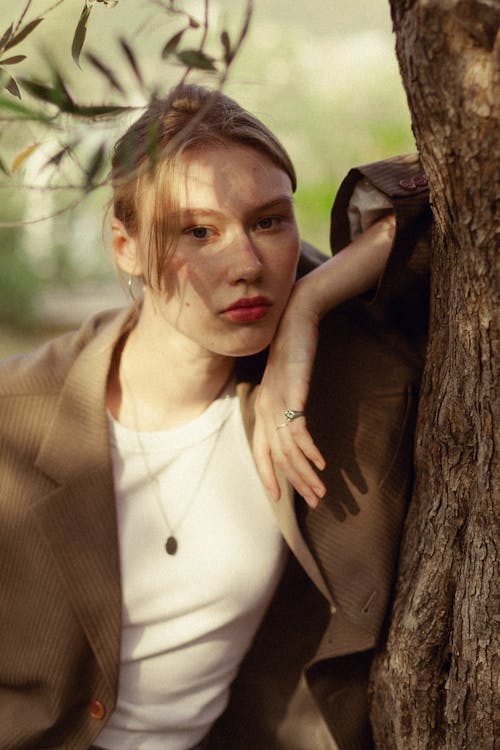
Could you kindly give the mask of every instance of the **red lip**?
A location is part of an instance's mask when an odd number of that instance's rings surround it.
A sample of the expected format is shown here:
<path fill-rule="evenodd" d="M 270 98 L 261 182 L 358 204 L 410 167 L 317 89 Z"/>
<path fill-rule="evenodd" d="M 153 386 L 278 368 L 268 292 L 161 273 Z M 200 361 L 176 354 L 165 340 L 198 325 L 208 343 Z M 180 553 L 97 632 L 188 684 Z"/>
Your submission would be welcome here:
<path fill-rule="evenodd" d="M 222 312 L 234 322 L 252 322 L 261 319 L 269 312 L 272 303 L 267 298 L 260 296 L 249 298 L 242 298 L 236 301 Z"/>

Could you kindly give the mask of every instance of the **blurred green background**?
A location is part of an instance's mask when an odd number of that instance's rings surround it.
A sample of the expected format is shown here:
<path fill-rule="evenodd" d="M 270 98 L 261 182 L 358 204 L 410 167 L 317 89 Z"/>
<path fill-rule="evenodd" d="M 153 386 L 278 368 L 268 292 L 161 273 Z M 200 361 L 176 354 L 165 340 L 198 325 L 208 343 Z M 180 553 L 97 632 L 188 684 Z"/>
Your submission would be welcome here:
<path fill-rule="evenodd" d="M 407 106 L 396 62 L 388 1 L 379 0 L 256 0 L 249 33 L 224 90 L 268 124 L 286 146 L 295 164 L 299 178 L 296 205 L 302 236 L 328 253 L 329 211 L 340 181 L 351 166 L 414 149 Z M 0 228 L 0 357 L 29 348 L 45 337 L 74 326 L 95 310 L 127 302 L 111 263 L 103 218 L 110 195 L 106 188 L 89 195 L 73 209 L 45 221 Z M 86 48 L 97 53 L 125 79 L 129 103 L 140 105 L 144 100 L 120 54 L 117 39 L 121 35 L 133 42 L 148 82 L 164 91 L 177 82 L 182 71 L 176 65 L 160 63 L 160 52 L 166 40 L 186 24 L 184 20 L 161 13 L 153 0 L 121 0 L 115 9 L 96 4 L 89 20 Z M 28 122 L 13 127 L 2 122 L 0 126 L 0 155 L 7 166 L 29 143 L 43 143 L 11 178 L 0 178 L 0 222 L 29 222 L 58 211 L 78 197 L 75 193 L 51 190 L 40 167 L 47 134 Z M 112 99 L 109 84 L 82 59 L 83 70 L 78 70 L 71 57 L 71 40 L 83 6 L 83 0 L 64 0 L 14 52 L 26 54 L 28 58 L 10 71 L 17 76 L 43 77 L 48 68 L 48 60 L 56 61 L 78 99 L 93 104 Z M 215 51 L 220 31 L 226 27 L 234 36 L 243 18 L 244 3 L 239 0 L 211 0 L 210 43 Z M 22 4 L 17 0 L 2 0 L 1 34 L 18 17 Z M 203 3 L 187 0 L 176 4 L 198 17 L 203 16 Z M 52 3 L 33 0 L 28 19 L 44 11 Z M 98 130 L 87 124 L 85 134 L 91 144 Z M 111 147 L 117 131 L 109 126 L 105 137 Z M 193 79 L 211 83 L 206 74 Z M 193 47 L 198 39 L 194 31 L 190 41 Z"/>

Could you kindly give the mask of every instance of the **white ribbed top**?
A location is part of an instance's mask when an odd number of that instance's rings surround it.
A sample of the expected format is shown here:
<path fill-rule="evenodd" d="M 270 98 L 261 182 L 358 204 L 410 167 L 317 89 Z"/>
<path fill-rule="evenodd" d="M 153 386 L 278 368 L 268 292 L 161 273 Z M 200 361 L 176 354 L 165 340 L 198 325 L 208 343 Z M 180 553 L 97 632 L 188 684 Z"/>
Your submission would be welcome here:
<path fill-rule="evenodd" d="M 106 750 L 186 750 L 201 740 L 228 703 L 229 686 L 265 612 L 283 570 L 286 557 L 285 546 L 258 475 L 245 434 L 238 400 L 233 391 L 216 400 L 202 415 L 188 423 L 168 431 L 136 434 L 110 418 L 110 426 L 119 528 L 123 607 L 123 628 L 118 705 L 97 741 Z M 175 530 L 179 546 L 175 556 L 167 555 L 163 546 L 169 534 L 145 467 L 143 449 L 151 474 L 158 474 L 166 516 Z"/>

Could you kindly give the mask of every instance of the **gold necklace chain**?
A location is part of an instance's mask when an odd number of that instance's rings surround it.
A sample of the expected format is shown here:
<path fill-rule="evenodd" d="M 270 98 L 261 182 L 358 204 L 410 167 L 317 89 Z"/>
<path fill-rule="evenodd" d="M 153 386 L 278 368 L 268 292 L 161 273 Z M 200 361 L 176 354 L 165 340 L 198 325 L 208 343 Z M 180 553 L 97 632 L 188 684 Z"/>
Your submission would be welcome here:
<path fill-rule="evenodd" d="M 184 511 L 179 520 L 175 524 L 175 528 L 168 519 L 164 505 L 162 501 L 162 495 L 160 482 L 158 474 L 153 474 L 148 459 L 139 431 L 135 433 L 150 485 L 157 504 L 166 526 L 168 535 L 165 544 L 165 549 L 168 555 L 175 555 L 178 549 L 178 533 L 193 506 L 194 503 L 219 440 L 222 429 L 229 416 L 229 413 L 222 421 L 217 429 L 203 467 L 199 474 L 198 479 L 184 507 Z M 178 451 L 163 469 L 171 465 L 180 455 L 181 451 Z M 208 438 L 213 437 L 213 432 Z"/>
<path fill-rule="evenodd" d="M 168 555 L 172 556 L 176 554 L 179 545 L 177 535 L 182 525 L 186 519 L 194 503 L 219 440 L 223 428 L 231 413 L 229 408 L 217 429 L 202 470 L 199 475 L 195 486 L 185 506 L 184 511 L 174 528 L 168 518 L 162 500 L 162 493 L 158 474 L 152 472 L 138 426 L 137 406 L 131 390 L 126 378 L 122 374 L 129 396 L 132 407 L 135 429 L 135 433 L 137 442 L 149 483 L 166 527 L 168 536 L 165 542 L 165 550 Z M 180 455 L 182 451 L 178 451 L 162 469 L 169 467 Z M 212 432 L 206 439 L 213 437 Z"/>

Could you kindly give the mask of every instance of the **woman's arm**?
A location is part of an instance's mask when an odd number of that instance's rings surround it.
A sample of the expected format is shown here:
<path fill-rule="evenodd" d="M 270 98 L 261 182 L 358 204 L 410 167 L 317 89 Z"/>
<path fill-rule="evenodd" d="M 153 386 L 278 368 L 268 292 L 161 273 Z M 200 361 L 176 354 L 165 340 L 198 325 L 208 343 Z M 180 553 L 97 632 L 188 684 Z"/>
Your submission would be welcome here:
<path fill-rule="evenodd" d="M 316 352 L 319 321 L 334 307 L 368 290 L 376 285 L 385 267 L 395 233 L 395 217 L 392 213 L 379 220 L 332 258 L 319 266 L 296 283 L 270 350 L 268 362 L 256 402 L 256 423 L 253 448 L 256 462 L 264 484 L 275 498 L 279 500 L 280 492 L 274 469 L 279 469 L 311 506 L 315 507 L 325 492 L 325 488 L 316 471 L 324 468 L 325 462 L 307 429 L 305 418 L 298 418 L 287 424 L 284 416 L 285 408 L 304 410 L 308 395 L 312 369 Z M 285 422 L 283 429 L 276 428 Z"/>

